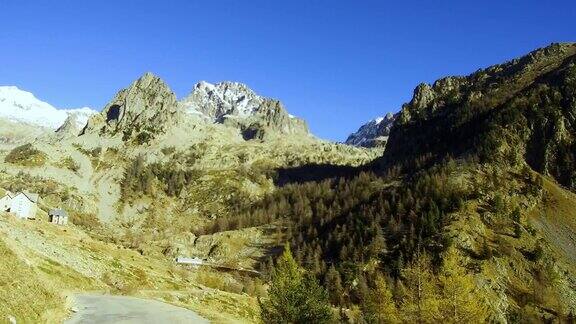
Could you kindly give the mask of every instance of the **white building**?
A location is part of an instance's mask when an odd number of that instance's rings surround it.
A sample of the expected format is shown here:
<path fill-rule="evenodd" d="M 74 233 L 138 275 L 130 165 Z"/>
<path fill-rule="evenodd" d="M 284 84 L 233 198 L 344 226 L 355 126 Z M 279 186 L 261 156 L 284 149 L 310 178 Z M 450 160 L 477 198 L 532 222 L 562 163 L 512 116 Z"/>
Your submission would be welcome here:
<path fill-rule="evenodd" d="M 59 225 L 67 225 L 68 219 L 68 214 L 62 209 L 54 209 L 49 211 L 48 216 L 49 214 L 49 222 Z"/>
<path fill-rule="evenodd" d="M 6 191 L 6 192 L 2 198 L 0 198 L 0 207 L 1 211 L 9 211 L 9 210 L 11 206 L 11 201 L 14 196 L 14 194 L 9 191 Z"/>
<path fill-rule="evenodd" d="M 35 218 L 37 207 L 37 203 L 39 199 L 38 195 L 24 191 L 17 194 L 11 199 L 10 206 L 10 212 L 16 215 L 17 217 L 25 219 L 28 218 Z"/>

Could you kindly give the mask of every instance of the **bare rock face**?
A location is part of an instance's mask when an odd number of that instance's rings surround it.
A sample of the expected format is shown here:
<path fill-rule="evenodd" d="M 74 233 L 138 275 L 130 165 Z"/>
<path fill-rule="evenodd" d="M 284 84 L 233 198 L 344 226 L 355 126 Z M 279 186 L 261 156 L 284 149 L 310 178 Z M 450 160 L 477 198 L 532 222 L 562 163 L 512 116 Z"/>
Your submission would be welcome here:
<path fill-rule="evenodd" d="M 385 147 L 389 134 L 398 114 L 393 115 L 389 113 L 385 116 L 374 119 L 363 125 L 354 133 L 349 136 L 345 142 L 345 144 L 363 147 Z"/>
<path fill-rule="evenodd" d="M 222 82 L 215 85 L 202 81 L 195 85 L 192 91 L 187 97 L 182 100 L 182 105 L 191 113 L 199 113 L 215 121 L 226 115 L 246 117 L 251 115 L 258 111 L 259 107 L 267 100 L 260 96 L 243 84 L 235 82 Z"/>
<path fill-rule="evenodd" d="M 200 116 L 209 121 L 239 128 L 240 132 L 245 139 L 264 139 L 270 135 L 308 134 L 308 129 L 306 124 L 303 120 L 290 115 L 279 101 L 260 96 L 243 84 L 235 82 L 222 82 L 214 85 L 203 81 L 194 86 L 193 92 L 181 101 L 181 105 L 188 114 Z"/>
<path fill-rule="evenodd" d="M 176 96 L 160 78 L 150 73 L 146 73 L 127 88 L 118 92 L 112 101 L 106 105 L 101 114 L 91 117 L 83 133 L 98 133 L 102 135 L 116 135 L 121 134 L 124 140 L 138 138 L 138 142 L 145 142 L 151 138 L 166 131 L 170 127 L 178 122 L 179 111 Z"/>
<path fill-rule="evenodd" d="M 78 126 L 80 122 L 78 116 L 73 114 L 74 115 L 69 115 L 61 126 L 56 130 L 56 134 L 60 137 L 67 137 L 76 136 L 80 133 L 82 129 Z"/>

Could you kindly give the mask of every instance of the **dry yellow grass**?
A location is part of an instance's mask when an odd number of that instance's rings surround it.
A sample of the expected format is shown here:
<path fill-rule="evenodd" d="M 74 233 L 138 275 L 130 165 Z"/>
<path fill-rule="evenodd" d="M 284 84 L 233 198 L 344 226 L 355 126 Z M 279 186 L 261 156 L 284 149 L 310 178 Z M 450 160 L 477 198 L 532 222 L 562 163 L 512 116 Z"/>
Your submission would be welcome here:
<path fill-rule="evenodd" d="M 111 243 L 103 242 L 92 238 L 75 226 L 58 226 L 41 221 L 28 221 L 18 220 L 6 214 L 0 214 L 0 288 L 0 323 L 8 320 L 8 316 L 13 316 L 21 323 L 52 323 L 61 321 L 66 315 L 66 295 L 72 292 L 97 291 L 114 294 L 146 296 L 161 300 L 196 311 L 200 314 L 217 322 L 253 322 L 257 313 L 257 304 L 255 299 L 244 294 L 238 288 L 238 293 L 231 293 L 209 288 L 199 282 L 203 278 L 216 278 L 220 276 L 205 269 L 198 277 L 195 269 L 185 269 L 175 265 L 171 259 L 145 256 L 133 250 L 123 248 Z"/>
<path fill-rule="evenodd" d="M 46 322 L 64 317 L 64 299 L 55 288 L 45 284 L 34 268 L 31 267 L 21 260 L 1 241 L 0 242 L 0 282 L 0 322 L 8 321 L 9 318 L 13 318 L 20 322 Z"/>

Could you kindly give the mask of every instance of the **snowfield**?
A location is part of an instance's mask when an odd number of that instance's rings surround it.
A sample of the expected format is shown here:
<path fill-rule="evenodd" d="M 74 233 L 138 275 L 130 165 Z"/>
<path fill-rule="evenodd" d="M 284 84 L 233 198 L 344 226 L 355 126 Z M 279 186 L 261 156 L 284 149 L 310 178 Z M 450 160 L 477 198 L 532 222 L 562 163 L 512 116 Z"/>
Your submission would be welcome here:
<path fill-rule="evenodd" d="M 89 117 L 98 112 L 90 108 L 86 107 L 75 109 L 58 109 L 47 103 L 36 98 L 32 93 L 22 90 L 15 86 L 0 86 L 0 117 L 10 121 L 35 125 L 53 129 L 59 128 L 70 115 L 76 115 L 77 119 L 78 127 L 81 128 L 87 123 Z"/>

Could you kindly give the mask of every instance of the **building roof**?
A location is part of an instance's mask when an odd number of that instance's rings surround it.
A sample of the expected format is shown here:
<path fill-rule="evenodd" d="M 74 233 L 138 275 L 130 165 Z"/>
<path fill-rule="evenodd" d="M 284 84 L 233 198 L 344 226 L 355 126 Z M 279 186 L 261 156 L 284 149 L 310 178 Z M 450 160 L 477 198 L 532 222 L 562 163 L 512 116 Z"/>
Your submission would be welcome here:
<path fill-rule="evenodd" d="M 64 217 L 68 217 L 68 215 L 65 210 L 61 209 L 53 209 L 49 211 L 49 215 L 52 216 Z"/>
<path fill-rule="evenodd" d="M 37 203 L 39 199 L 39 195 L 35 193 L 31 193 L 26 191 L 23 191 L 22 194 L 23 194 L 32 202 Z"/>

